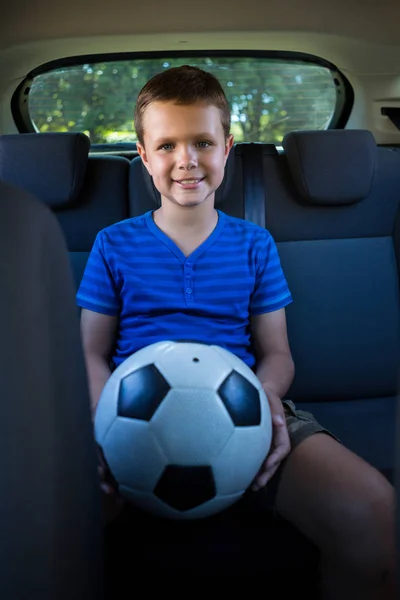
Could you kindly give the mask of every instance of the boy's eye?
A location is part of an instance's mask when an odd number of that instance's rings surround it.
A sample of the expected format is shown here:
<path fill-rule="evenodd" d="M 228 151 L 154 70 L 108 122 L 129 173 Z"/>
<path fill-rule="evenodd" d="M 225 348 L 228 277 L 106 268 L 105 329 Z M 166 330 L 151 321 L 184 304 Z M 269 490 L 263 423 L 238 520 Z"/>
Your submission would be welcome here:
<path fill-rule="evenodd" d="M 174 149 L 174 144 L 172 143 L 165 143 L 161 145 L 160 144 L 159 150 L 166 151 L 170 151 Z M 196 147 L 203 149 L 211 146 L 211 144 L 209 141 L 201 140 L 203 141 L 199 141 L 196 143 Z"/>

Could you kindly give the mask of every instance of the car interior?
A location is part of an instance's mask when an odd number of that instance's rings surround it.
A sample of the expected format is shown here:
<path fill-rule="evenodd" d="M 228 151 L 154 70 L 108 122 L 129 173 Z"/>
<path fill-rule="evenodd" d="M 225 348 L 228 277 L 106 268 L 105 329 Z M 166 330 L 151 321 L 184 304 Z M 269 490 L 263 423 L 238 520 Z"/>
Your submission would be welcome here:
<path fill-rule="evenodd" d="M 262 531 L 258 515 L 243 515 L 234 525 L 216 525 L 213 518 L 185 525 L 144 519 L 139 530 L 130 532 L 136 550 L 134 563 L 124 559 L 124 550 L 118 547 L 118 530 L 104 534 L 88 392 L 75 295 L 97 233 L 113 223 L 142 214 L 160 205 L 160 197 L 137 152 L 132 122 L 136 88 L 131 82 L 121 91 L 120 105 L 105 102 L 92 125 L 86 117 L 99 92 L 105 65 L 129 65 L 130 82 L 173 64 L 205 64 L 234 89 L 236 73 L 244 77 L 253 59 L 258 88 L 232 97 L 235 140 L 216 199 L 218 209 L 266 228 L 274 237 L 294 301 L 287 309 L 288 335 L 297 373 L 287 396 L 299 407 L 311 412 L 345 444 L 397 485 L 400 462 L 397 443 L 400 321 L 399 288 L 400 258 L 400 5 L 384 0 L 380 4 L 355 0 L 317 3 L 312 0 L 225 4 L 219 0 L 186 7 L 176 0 L 135 4 L 75 1 L 55 6 L 47 0 L 31 3 L 15 0 L 0 23 L 0 205 L 2 296 L 1 377 L 2 385 L 0 455 L 3 484 L 0 499 L 0 589 L 3 600 L 119 598 L 156 573 L 174 578 L 265 576 L 268 586 L 279 586 L 283 594 L 296 591 L 318 599 L 318 552 L 296 529 L 277 516 L 264 517 Z M 244 110 L 254 109 L 256 95 L 264 100 L 257 127 L 250 127 Z M 284 63 L 290 63 L 282 101 L 274 101 L 285 82 L 269 83 Z M 88 97 L 85 83 L 96 69 L 99 76 Z M 118 110 L 129 123 L 118 137 Z M 298 92 L 309 68 L 315 69 L 314 78 Z M 85 99 L 66 116 L 73 99 L 85 93 Z M 107 136 L 100 126 L 110 116 Z M 109 87 L 104 93 L 118 95 L 118 89 Z"/>

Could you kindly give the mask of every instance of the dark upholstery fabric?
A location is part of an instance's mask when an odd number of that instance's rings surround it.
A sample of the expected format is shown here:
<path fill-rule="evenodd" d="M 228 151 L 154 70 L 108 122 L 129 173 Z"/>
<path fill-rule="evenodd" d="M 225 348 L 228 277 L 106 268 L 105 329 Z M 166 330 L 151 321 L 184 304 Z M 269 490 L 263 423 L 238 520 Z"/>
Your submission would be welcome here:
<path fill-rule="evenodd" d="M 287 309 L 288 335 L 296 367 L 295 379 L 287 395 L 301 407 L 312 411 L 319 420 L 348 446 L 380 469 L 390 472 L 393 468 L 395 434 L 393 426 L 400 360 L 400 305 L 398 272 L 400 180 L 400 153 L 386 148 L 372 148 L 370 133 L 337 131 L 333 137 L 327 132 L 298 132 L 288 135 L 283 147 L 292 155 L 264 155 L 264 177 L 266 193 L 266 226 L 277 241 L 282 265 L 295 301 Z M 306 200 L 299 189 L 298 175 L 288 163 L 295 161 L 300 165 L 306 165 L 306 178 L 315 177 L 319 198 L 335 193 L 340 196 L 350 180 L 359 177 L 359 200 L 354 204 L 333 203 L 317 203 Z M 372 183 L 367 185 L 363 168 L 376 153 Z M 325 169 L 317 171 L 322 163 Z"/>
<path fill-rule="evenodd" d="M 376 146 L 374 138 L 369 131 L 361 130 L 328 130 L 326 131 L 290 132 L 284 138 L 283 145 L 294 181 L 300 196 L 309 203 L 327 205 L 351 204 L 364 198 L 369 194 L 374 176 L 376 157 Z"/>
<path fill-rule="evenodd" d="M 54 133 L 38 134 L 26 134 L 4 135 L 0 136 L 0 180 L 13 184 L 33 194 L 48 205 L 52 207 L 73 205 L 79 197 L 84 179 L 90 144 L 90 140 L 86 135 L 78 133 Z"/>
<path fill-rule="evenodd" d="M 79 202 L 75 207 L 56 210 L 55 212 L 67 241 L 69 252 L 75 252 L 90 251 L 97 233 L 102 229 L 114 223 L 129 217 L 128 202 L 128 189 L 129 161 L 121 157 L 89 157 L 87 168 Z"/>
<path fill-rule="evenodd" d="M 0 183 L 0 273 L 2 284 L 1 302 L 0 383 L 1 394 L 0 409 L 0 469 L 2 480 L 0 499 L 0 587 L 2 600 L 68 600 L 72 598 L 84 600 L 100 600 L 103 596 L 102 575 L 103 555 L 102 525 L 95 450 L 93 438 L 88 391 L 74 298 L 74 291 L 66 245 L 56 220 L 48 208 L 25 192 Z"/>

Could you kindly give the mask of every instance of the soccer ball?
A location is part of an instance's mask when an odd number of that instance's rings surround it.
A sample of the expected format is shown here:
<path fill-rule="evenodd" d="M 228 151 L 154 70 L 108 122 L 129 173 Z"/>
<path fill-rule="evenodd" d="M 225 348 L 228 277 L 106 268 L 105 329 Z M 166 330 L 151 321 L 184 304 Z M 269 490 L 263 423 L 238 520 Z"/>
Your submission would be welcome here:
<path fill-rule="evenodd" d="M 95 438 L 100 447 L 106 463 L 123 497 L 145 511 L 170 519 L 191 519 L 202 518 L 220 512 L 237 501 L 252 483 L 269 451 L 272 439 L 272 422 L 268 401 L 259 380 L 254 373 L 242 360 L 219 346 L 190 342 L 163 341 L 150 345 L 136 352 L 122 363 L 111 375 L 104 388 L 96 410 L 94 424 Z"/>

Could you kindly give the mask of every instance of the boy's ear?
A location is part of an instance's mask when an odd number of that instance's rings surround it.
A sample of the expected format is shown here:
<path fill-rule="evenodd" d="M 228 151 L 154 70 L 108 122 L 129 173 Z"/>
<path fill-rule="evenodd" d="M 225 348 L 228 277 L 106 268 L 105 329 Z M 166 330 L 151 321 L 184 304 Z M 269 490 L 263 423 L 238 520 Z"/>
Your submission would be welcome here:
<path fill-rule="evenodd" d="M 229 155 L 229 153 L 232 147 L 234 142 L 234 138 L 233 134 L 229 134 L 225 142 L 225 163 Z"/>
<path fill-rule="evenodd" d="M 136 145 L 138 153 L 141 158 L 144 165 L 148 171 L 148 172 L 151 177 L 151 171 L 149 163 L 147 159 L 147 155 L 145 149 L 145 147 L 139 142 L 137 142 Z"/>

